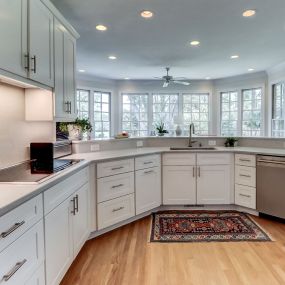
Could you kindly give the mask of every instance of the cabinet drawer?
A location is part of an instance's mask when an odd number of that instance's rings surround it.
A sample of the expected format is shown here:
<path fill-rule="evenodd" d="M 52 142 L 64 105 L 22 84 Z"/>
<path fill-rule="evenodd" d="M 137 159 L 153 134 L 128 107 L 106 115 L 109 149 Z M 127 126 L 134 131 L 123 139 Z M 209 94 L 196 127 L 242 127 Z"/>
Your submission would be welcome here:
<path fill-rule="evenodd" d="M 42 194 L 21 205 L 5 215 L 0 218 L 0 252 L 15 240 L 21 236 L 25 231 L 31 227 L 40 220 L 43 216 L 43 209 Z"/>
<path fill-rule="evenodd" d="M 252 187 L 256 187 L 256 168 L 244 166 L 235 165 L 235 183 L 238 184 Z"/>
<path fill-rule="evenodd" d="M 236 154 L 235 157 L 235 164 L 238 165 L 253 167 L 256 167 L 256 156 L 254 155 L 240 154 Z"/>
<path fill-rule="evenodd" d="M 41 220 L 23 235 L 3 251 L 0 254 L 0 279 L 4 283 L 8 285 L 23 284 L 31 275 L 44 261 L 44 247 L 43 228 L 43 224 L 42 220 Z"/>
<path fill-rule="evenodd" d="M 134 171 L 134 159 L 128 159 L 124 160 L 118 160 L 109 162 L 99 163 L 97 165 L 97 176 L 98 178 L 110 176 L 118 174 L 123 173 Z"/>
<path fill-rule="evenodd" d="M 128 173 L 120 174 L 108 177 L 97 179 L 98 203 L 106 201 L 126 195 L 134 192 L 134 172 L 130 172 Z"/>
<path fill-rule="evenodd" d="M 227 165 L 231 164 L 231 162 L 232 154 L 220 153 L 206 153 L 202 154 L 197 154 L 197 165 Z"/>
<path fill-rule="evenodd" d="M 235 204 L 249 208 L 256 209 L 256 188 L 240 185 L 236 184 L 235 187 Z"/>
<path fill-rule="evenodd" d="M 160 165 L 161 156 L 159 155 L 149 155 L 147 156 L 139 157 L 135 159 L 135 169 L 137 170 L 144 169 L 152 167 L 155 167 Z"/>
<path fill-rule="evenodd" d="M 115 224 L 122 221 L 132 217 L 135 215 L 134 202 L 134 194 L 130 194 L 122 197 L 105 202 L 98 204 L 98 228 L 99 230 Z"/>
<path fill-rule="evenodd" d="M 164 154 L 163 157 L 163 165 L 173 166 L 196 165 L 196 154 L 190 153 L 171 153 L 167 154 Z"/>
<path fill-rule="evenodd" d="M 83 169 L 74 174 L 63 181 L 57 184 L 51 188 L 44 192 L 44 211 L 45 215 L 55 208 L 57 206 L 64 201 L 77 190 L 86 183 L 87 183 L 89 178 L 88 167 L 87 167 Z"/>

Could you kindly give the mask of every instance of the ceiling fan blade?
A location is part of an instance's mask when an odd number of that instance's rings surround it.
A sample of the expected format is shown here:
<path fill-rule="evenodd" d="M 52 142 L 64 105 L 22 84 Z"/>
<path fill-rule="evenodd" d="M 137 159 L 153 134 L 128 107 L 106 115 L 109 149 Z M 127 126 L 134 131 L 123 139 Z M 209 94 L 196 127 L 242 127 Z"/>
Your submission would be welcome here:
<path fill-rule="evenodd" d="M 163 85 L 163 88 L 165 88 L 169 86 L 169 82 L 167 82 L 165 81 Z"/>
<path fill-rule="evenodd" d="M 191 83 L 183 81 L 180 81 L 174 80 L 173 83 L 182 85 L 189 86 Z"/>

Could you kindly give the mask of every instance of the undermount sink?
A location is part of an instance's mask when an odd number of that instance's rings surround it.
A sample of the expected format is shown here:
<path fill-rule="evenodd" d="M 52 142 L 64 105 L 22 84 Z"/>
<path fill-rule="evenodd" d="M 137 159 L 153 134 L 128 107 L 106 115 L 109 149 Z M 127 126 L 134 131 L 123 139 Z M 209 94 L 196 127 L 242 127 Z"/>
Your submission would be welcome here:
<path fill-rule="evenodd" d="M 189 151 L 194 150 L 192 151 L 197 150 L 216 150 L 216 148 L 212 147 L 170 147 L 170 150 L 191 150 Z"/>

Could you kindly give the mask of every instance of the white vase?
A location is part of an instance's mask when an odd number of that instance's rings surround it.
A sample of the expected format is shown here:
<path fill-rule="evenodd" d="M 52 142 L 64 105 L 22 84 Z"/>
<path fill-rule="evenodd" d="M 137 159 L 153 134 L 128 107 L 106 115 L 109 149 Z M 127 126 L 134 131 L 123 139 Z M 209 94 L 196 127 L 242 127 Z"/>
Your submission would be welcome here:
<path fill-rule="evenodd" d="M 176 132 L 176 136 L 181 136 L 182 134 L 182 130 L 180 126 L 181 125 L 177 125 L 175 132 Z"/>
<path fill-rule="evenodd" d="M 69 140 L 82 140 L 83 135 L 82 132 L 82 128 L 76 125 L 74 125 L 70 124 L 69 126 L 68 124 L 68 128 Z"/>

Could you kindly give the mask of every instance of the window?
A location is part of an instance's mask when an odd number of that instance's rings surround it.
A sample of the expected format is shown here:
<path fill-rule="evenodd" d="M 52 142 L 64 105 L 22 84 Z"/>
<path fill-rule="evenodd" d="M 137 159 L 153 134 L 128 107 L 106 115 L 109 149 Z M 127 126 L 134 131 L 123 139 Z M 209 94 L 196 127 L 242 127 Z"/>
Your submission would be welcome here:
<path fill-rule="evenodd" d="M 122 130 L 128 132 L 132 136 L 148 136 L 148 94 L 122 94 Z"/>
<path fill-rule="evenodd" d="M 184 135 L 189 134 L 189 125 L 194 122 L 195 130 L 195 134 L 202 135 L 207 135 L 209 132 L 209 94 L 183 94 L 183 109 L 184 131 Z"/>
<path fill-rule="evenodd" d="M 93 94 L 94 108 L 93 122 L 94 132 L 94 137 L 97 138 L 109 138 L 110 136 L 110 93 L 103 92 L 99 92 L 95 91 Z"/>
<path fill-rule="evenodd" d="M 77 116 L 82 119 L 84 118 L 85 119 L 89 118 L 89 93 L 91 93 L 87 90 L 77 90 Z"/>
<path fill-rule="evenodd" d="M 273 86 L 272 109 L 272 136 L 275 137 L 284 137 L 285 135 L 285 84 L 283 83 L 279 83 L 274 85 Z"/>
<path fill-rule="evenodd" d="M 222 92 L 221 95 L 221 135 L 224 136 L 237 136 L 238 134 L 238 92 Z"/>
<path fill-rule="evenodd" d="M 77 116 L 82 119 L 82 118 L 86 119 L 89 118 L 93 128 L 93 138 L 110 138 L 110 100 L 111 94 L 107 92 L 101 92 L 92 90 L 88 90 L 78 89 L 77 92 Z"/>
<path fill-rule="evenodd" d="M 242 90 L 242 136 L 260 136 L 261 134 L 261 117 L 262 95 L 262 89 L 260 88 L 254 88 L 256 89 L 252 89 Z"/>
<path fill-rule="evenodd" d="M 174 123 L 173 123 L 175 115 L 176 116 L 178 116 L 178 101 L 179 95 L 177 94 L 153 94 L 152 98 L 153 104 L 152 103 L 153 117 L 153 130 L 157 124 L 164 123 L 166 131 L 167 130 L 168 130 L 170 135 L 173 135 L 175 131 Z"/>

